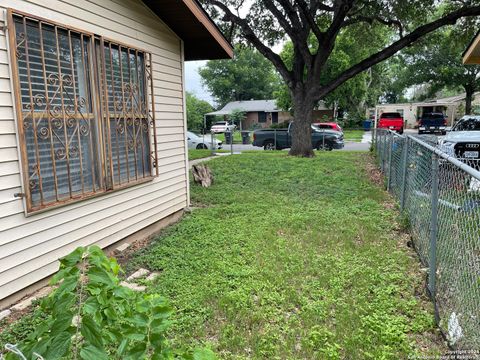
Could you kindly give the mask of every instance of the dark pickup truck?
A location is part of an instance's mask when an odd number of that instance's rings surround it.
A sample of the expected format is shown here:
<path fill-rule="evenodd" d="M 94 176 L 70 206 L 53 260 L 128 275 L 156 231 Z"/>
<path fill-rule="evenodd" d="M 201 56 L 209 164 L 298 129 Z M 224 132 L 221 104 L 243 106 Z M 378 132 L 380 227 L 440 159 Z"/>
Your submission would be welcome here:
<path fill-rule="evenodd" d="M 266 129 L 256 130 L 253 134 L 253 146 L 262 147 L 266 150 L 272 150 L 276 149 L 279 150 L 289 148 L 291 147 L 291 128 L 292 124 L 290 123 L 287 129 Z M 312 124 L 312 147 L 318 150 L 323 149 L 327 150 L 340 149 L 344 147 L 343 133 L 337 131 L 320 129 Z"/>
<path fill-rule="evenodd" d="M 418 134 L 441 132 L 443 136 L 446 134 L 447 120 L 446 116 L 441 113 L 424 113 L 418 123 Z"/>

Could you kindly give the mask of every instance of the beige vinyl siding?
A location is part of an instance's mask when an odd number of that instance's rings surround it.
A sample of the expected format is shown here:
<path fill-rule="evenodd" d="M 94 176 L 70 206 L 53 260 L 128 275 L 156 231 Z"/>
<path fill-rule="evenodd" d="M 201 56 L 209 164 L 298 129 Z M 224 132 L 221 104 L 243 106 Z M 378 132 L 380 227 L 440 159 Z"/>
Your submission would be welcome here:
<path fill-rule="evenodd" d="M 183 94 L 182 53 L 180 39 L 168 29 L 140 0 L 0 0 L 0 25 L 4 25 L 6 9 L 11 8 L 85 31 L 101 35 L 111 40 L 127 44 L 152 53 L 153 71 L 153 80 L 158 151 L 159 176 L 149 182 L 61 207 L 26 216 L 23 200 L 14 196 L 21 191 L 21 178 L 10 76 L 9 72 L 6 34 L 0 30 L 0 300 L 50 275 L 58 269 L 58 259 L 78 247 L 96 243 L 103 247 L 107 246 L 185 207 L 188 202 L 187 196 L 188 176 L 186 164 Z"/>

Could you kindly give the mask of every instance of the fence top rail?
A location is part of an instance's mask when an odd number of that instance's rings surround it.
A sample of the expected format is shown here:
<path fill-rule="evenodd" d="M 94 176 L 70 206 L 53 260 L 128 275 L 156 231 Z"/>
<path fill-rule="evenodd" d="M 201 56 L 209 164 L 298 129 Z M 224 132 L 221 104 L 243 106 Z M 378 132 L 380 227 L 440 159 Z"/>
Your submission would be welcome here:
<path fill-rule="evenodd" d="M 426 148 L 447 161 L 458 167 L 470 175 L 480 181 L 480 171 L 476 170 L 465 163 L 452 156 L 447 154 L 441 150 L 429 144 L 414 136 L 410 135 L 400 135 L 393 131 L 388 130 L 388 132 L 396 136 L 402 136 L 411 140 Z"/>

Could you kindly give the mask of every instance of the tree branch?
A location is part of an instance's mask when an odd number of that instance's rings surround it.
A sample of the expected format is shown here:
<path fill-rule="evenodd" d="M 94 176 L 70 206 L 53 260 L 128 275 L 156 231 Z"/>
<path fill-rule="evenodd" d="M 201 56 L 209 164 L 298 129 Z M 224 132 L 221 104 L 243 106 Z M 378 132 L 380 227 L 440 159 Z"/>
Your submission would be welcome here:
<path fill-rule="evenodd" d="M 224 12 L 226 18 L 233 23 L 235 23 L 241 30 L 245 38 L 264 56 L 271 61 L 286 82 L 291 84 L 293 81 L 293 77 L 291 71 L 290 72 L 279 55 L 275 53 L 260 40 L 258 36 L 256 36 L 254 32 L 246 20 L 236 15 L 223 3 L 219 0 L 205 0 L 205 2 L 217 7 Z"/>
<path fill-rule="evenodd" d="M 382 18 L 379 16 L 371 16 L 371 17 L 360 15 L 362 16 L 358 16 L 350 18 L 344 21 L 341 28 L 346 27 L 357 23 L 364 22 L 369 23 L 370 25 L 375 21 L 376 21 L 388 26 L 395 26 L 398 28 L 400 37 L 403 37 L 403 27 L 402 23 L 398 20 L 394 19 L 386 19 Z"/>
<path fill-rule="evenodd" d="M 305 1 L 306 0 L 297 0 L 297 4 L 305 19 L 307 23 L 319 42 L 319 43 L 323 41 L 323 34 L 320 30 L 315 20 L 316 10 L 316 9 L 312 7 L 309 10 L 309 7 Z"/>
<path fill-rule="evenodd" d="M 353 66 L 342 73 L 334 80 L 322 87 L 319 87 L 316 98 L 321 99 L 341 85 L 349 79 L 369 68 L 389 58 L 399 51 L 427 34 L 432 32 L 445 25 L 454 25 L 458 19 L 465 17 L 480 15 L 480 6 L 472 6 L 470 7 L 465 7 L 451 13 L 441 18 L 419 27 L 394 43 L 380 51 L 374 54 Z"/>

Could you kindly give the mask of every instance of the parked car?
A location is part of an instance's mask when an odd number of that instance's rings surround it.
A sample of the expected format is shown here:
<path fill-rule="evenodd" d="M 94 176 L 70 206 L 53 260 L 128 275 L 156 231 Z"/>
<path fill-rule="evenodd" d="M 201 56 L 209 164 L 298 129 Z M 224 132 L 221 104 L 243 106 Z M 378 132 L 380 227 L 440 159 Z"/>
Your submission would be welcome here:
<path fill-rule="evenodd" d="M 343 133 L 343 129 L 340 126 L 340 125 L 334 122 L 319 122 L 311 124 L 313 125 L 320 129 L 328 129 L 338 131 Z"/>
<path fill-rule="evenodd" d="M 215 123 L 214 123 L 211 128 L 211 132 L 216 133 L 224 133 L 229 131 L 233 131 L 236 129 L 236 125 L 234 124 L 232 124 L 227 121 L 220 121 Z"/>
<path fill-rule="evenodd" d="M 480 158 L 480 116 L 465 115 L 447 132 L 446 136 L 440 139 L 440 148 L 449 155 L 459 158 L 479 160 Z"/>
<path fill-rule="evenodd" d="M 386 112 L 381 114 L 379 120 L 377 124 L 377 128 L 381 128 L 388 129 L 395 131 L 401 134 L 403 133 L 404 129 L 404 120 L 401 114 L 397 112 Z"/>
<path fill-rule="evenodd" d="M 187 131 L 187 135 L 188 147 L 190 149 L 211 149 L 209 150 L 221 149 L 223 144 L 221 140 L 214 139 L 212 147 L 212 137 L 210 134 L 202 135 L 198 135 L 192 132 Z"/>
<path fill-rule="evenodd" d="M 432 133 L 441 132 L 444 136 L 446 133 L 447 121 L 447 117 L 442 113 L 424 113 L 418 122 L 418 134 L 428 133 Z"/>
<path fill-rule="evenodd" d="M 279 150 L 291 147 L 292 140 L 291 139 L 292 123 L 290 123 L 287 129 L 263 129 L 254 131 L 253 136 L 253 146 L 262 147 L 266 150 L 272 150 L 276 149 Z M 312 147 L 319 150 L 322 149 L 328 150 L 339 149 L 344 147 L 343 133 L 333 130 L 319 129 L 312 125 Z"/>

